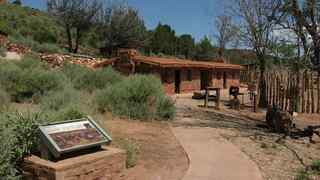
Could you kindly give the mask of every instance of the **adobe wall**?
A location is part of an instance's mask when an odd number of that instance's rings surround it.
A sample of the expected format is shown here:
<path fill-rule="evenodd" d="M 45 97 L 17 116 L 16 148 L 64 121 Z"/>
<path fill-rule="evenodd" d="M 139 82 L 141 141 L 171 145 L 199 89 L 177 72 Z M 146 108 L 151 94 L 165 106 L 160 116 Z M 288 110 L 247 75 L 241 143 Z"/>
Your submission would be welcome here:
<path fill-rule="evenodd" d="M 214 71 L 213 70 L 212 77 L 212 83 L 214 87 L 218 87 L 222 89 L 224 88 L 223 83 L 223 75 L 225 71 L 226 73 L 227 85 L 227 89 L 233 86 L 239 87 L 240 85 L 240 70 L 224 69 L 218 69 Z"/>
<path fill-rule="evenodd" d="M 188 78 L 188 69 L 178 69 L 176 70 L 180 70 L 180 76 L 181 80 L 180 89 L 180 93 L 184 93 L 193 92 L 197 90 L 200 90 L 200 71 L 197 69 L 190 69 L 191 71 L 192 76 L 191 80 L 189 79 Z M 161 72 L 161 77 L 165 92 L 168 94 L 175 94 L 175 70 L 177 69 L 163 69 Z"/>
<path fill-rule="evenodd" d="M 36 156 L 32 156 L 25 158 L 25 162 L 23 167 L 24 171 L 24 179 L 27 180 L 98 180 L 117 180 L 126 166 L 126 155 L 124 151 L 117 149 L 108 147 L 103 149 L 105 150 L 99 152 L 81 156 L 64 160 L 57 162 L 52 162 L 41 159 Z"/>

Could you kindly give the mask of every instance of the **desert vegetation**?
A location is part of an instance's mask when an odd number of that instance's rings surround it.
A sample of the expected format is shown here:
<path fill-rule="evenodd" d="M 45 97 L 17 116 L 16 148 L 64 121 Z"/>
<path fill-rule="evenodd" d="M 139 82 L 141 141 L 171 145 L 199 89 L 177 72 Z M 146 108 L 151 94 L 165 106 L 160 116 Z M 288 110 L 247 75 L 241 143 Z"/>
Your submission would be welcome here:
<path fill-rule="evenodd" d="M 0 174 L 2 178 L 11 179 L 19 178 L 22 172 L 20 167 L 22 161 L 25 156 L 36 150 L 37 138 L 37 128 L 39 124 L 45 124 L 52 122 L 81 118 L 88 115 L 97 116 L 102 113 L 111 112 L 116 116 L 149 121 L 152 120 L 168 120 L 174 117 L 175 108 L 173 102 L 166 97 L 162 89 L 160 81 L 151 76 L 139 75 L 127 78 L 114 71 L 112 68 L 108 68 L 93 70 L 78 65 L 66 64 L 62 69 L 50 69 L 49 66 L 33 56 L 26 56 L 22 61 L 2 61 L 0 65 L 0 82 L 1 86 L 0 93 L 1 104 L 0 109 L 0 136 L 2 144 L 1 148 L 2 152 L 0 159 Z M 127 142 L 122 145 L 130 154 L 128 161 L 128 167 L 134 166 L 136 148 Z M 24 105 L 29 105 L 27 109 L 19 108 Z"/>

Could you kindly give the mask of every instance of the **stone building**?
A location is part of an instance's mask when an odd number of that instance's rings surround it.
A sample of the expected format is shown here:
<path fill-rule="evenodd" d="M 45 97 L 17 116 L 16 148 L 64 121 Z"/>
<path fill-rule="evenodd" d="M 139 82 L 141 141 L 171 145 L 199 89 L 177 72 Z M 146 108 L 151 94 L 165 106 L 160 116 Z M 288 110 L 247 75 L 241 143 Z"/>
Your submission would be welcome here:
<path fill-rule="evenodd" d="M 240 74 L 241 66 L 237 65 L 215 62 L 209 62 L 185 60 L 170 58 L 162 58 L 142 56 L 134 51 L 119 51 L 119 58 L 112 63 L 112 64 L 115 69 L 123 74 L 128 75 L 137 73 L 140 74 L 152 74 L 160 78 L 167 94 L 175 94 L 192 92 L 204 89 L 208 86 L 218 87 L 224 89 L 234 86 L 239 87 L 240 85 Z"/>

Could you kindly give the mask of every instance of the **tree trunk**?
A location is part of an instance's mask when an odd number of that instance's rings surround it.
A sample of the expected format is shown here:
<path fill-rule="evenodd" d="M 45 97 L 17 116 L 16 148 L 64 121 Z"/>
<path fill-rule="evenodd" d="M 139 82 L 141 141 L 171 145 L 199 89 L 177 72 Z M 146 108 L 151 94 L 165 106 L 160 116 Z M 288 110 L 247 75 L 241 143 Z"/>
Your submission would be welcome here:
<path fill-rule="evenodd" d="M 71 29 L 69 25 L 66 25 L 66 30 L 68 42 L 68 46 L 69 52 L 72 52 L 73 51 L 73 47 L 72 38 Z"/>
<path fill-rule="evenodd" d="M 315 66 L 315 70 L 318 72 L 320 72 L 320 37 L 317 36 L 313 38 L 314 50 L 314 56 L 312 60 L 313 65 Z"/>
<path fill-rule="evenodd" d="M 267 101 L 266 86 L 266 82 L 264 77 L 265 75 L 265 60 L 263 56 L 261 56 L 259 57 L 260 63 L 260 77 L 259 82 L 260 80 L 259 85 L 260 94 L 259 101 L 259 107 L 263 108 L 267 107 Z"/>
<path fill-rule="evenodd" d="M 78 53 L 79 46 L 81 35 L 80 29 L 78 28 L 77 27 L 76 33 L 76 37 L 75 48 L 73 52 L 73 53 L 77 54 L 75 53 Z"/>

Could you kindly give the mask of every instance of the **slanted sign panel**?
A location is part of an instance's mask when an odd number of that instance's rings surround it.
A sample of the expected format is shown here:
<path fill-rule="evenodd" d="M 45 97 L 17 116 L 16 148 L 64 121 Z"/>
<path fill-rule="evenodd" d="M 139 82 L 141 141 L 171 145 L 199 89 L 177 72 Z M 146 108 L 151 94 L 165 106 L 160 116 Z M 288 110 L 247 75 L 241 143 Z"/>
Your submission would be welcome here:
<path fill-rule="evenodd" d="M 75 151 L 92 147 L 97 146 L 111 142 L 111 138 L 91 119 L 90 118 L 86 119 L 83 119 L 54 124 L 49 125 L 45 126 L 41 126 L 40 129 L 42 135 L 42 139 L 54 156 L 59 157 L 63 153 Z"/>

